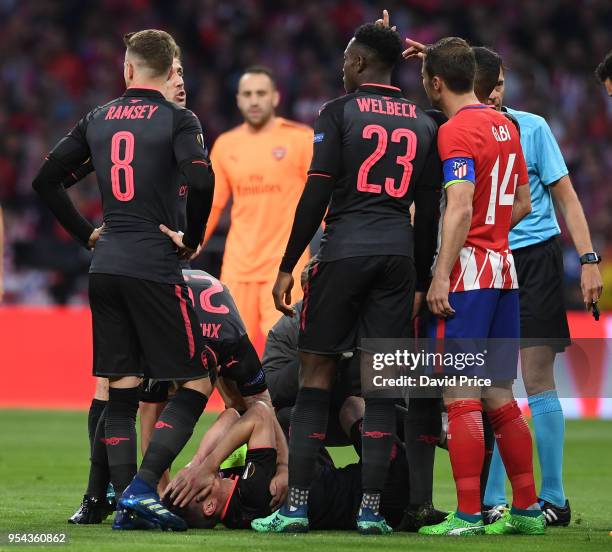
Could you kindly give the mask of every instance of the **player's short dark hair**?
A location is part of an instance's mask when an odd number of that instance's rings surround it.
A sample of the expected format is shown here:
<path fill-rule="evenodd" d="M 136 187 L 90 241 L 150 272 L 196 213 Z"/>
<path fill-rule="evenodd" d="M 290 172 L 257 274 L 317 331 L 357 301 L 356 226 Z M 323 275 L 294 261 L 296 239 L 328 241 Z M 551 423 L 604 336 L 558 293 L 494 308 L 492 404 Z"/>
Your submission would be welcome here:
<path fill-rule="evenodd" d="M 219 522 L 219 517 L 216 513 L 211 516 L 207 516 L 203 515 L 200 507 L 192 503 L 187 506 L 182 508 L 178 506 L 171 505 L 165 501 L 164 504 L 170 511 L 184 520 L 190 528 L 205 529 L 213 529 Z"/>
<path fill-rule="evenodd" d="M 274 71 L 270 67 L 263 65 L 252 65 L 248 67 L 243 71 L 243 76 L 247 74 L 261 74 L 265 75 L 269 78 L 272 83 L 273 87 L 276 88 L 276 79 Z"/>
<path fill-rule="evenodd" d="M 133 53 L 142 59 L 145 64 L 150 68 L 154 76 L 160 76 L 169 71 L 176 56 L 180 57 L 180 50 L 172 36 L 168 33 L 164 31 L 155 29 L 149 29 L 140 31 L 124 34 L 124 42 L 128 52 Z"/>
<path fill-rule="evenodd" d="M 397 63 L 400 58 L 403 49 L 401 37 L 398 32 L 386 27 L 382 27 L 369 23 L 360 26 L 354 33 L 355 42 L 370 49 L 375 55 L 379 62 L 386 67 L 391 68 Z"/>
<path fill-rule="evenodd" d="M 603 61 L 599 63 L 594 73 L 601 83 L 603 83 L 608 79 L 612 79 L 612 51 L 610 51 L 605 57 Z"/>
<path fill-rule="evenodd" d="M 424 69 L 431 78 L 438 75 L 452 92 L 459 93 L 469 93 L 473 88 L 476 69 L 476 62 L 475 55 L 472 49 L 464 39 L 457 37 L 446 37 L 431 45 L 427 46 L 425 50 Z"/>
<path fill-rule="evenodd" d="M 480 46 L 473 48 L 476 61 L 476 70 L 474 84 L 474 89 L 476 96 L 480 99 L 487 98 L 496 86 L 499 79 L 499 74 L 502 67 L 502 59 L 500 55 L 488 48 Z"/>

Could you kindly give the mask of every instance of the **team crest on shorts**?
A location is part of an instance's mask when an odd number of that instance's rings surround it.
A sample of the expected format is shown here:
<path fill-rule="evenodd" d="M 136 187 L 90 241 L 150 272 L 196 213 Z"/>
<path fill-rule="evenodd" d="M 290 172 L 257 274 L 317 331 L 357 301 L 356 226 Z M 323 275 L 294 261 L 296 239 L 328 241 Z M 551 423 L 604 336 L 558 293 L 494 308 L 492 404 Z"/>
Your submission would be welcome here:
<path fill-rule="evenodd" d="M 281 160 L 286 156 L 287 150 L 285 147 L 281 146 L 277 147 L 272 150 L 272 154 L 276 160 L 280 161 Z"/>

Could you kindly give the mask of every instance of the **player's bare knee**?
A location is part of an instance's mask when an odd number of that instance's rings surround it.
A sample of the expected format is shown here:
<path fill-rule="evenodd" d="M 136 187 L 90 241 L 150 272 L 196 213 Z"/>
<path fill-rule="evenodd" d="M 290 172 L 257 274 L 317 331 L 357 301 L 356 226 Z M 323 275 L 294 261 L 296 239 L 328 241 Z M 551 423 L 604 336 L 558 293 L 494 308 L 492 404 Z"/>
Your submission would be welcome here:
<path fill-rule="evenodd" d="M 337 359 L 335 356 L 322 355 L 310 353 L 300 353 L 300 372 L 299 374 L 301 387 L 309 387 L 328 390 L 331 388 L 336 369 Z"/>
<path fill-rule="evenodd" d="M 349 396 L 344 402 L 339 413 L 339 418 L 342 429 L 348 435 L 351 429 L 356 422 L 364 417 L 365 407 L 365 403 L 363 398 L 355 396 Z"/>
<path fill-rule="evenodd" d="M 113 378 L 109 378 L 109 387 L 119 389 L 126 389 L 136 387 L 140 385 L 142 381 L 142 378 L 135 376 L 124 376 L 126 377 Z"/>
<path fill-rule="evenodd" d="M 109 397 L 109 382 L 108 378 L 96 377 L 96 387 L 94 397 L 95 399 L 103 401 L 108 401 Z"/>

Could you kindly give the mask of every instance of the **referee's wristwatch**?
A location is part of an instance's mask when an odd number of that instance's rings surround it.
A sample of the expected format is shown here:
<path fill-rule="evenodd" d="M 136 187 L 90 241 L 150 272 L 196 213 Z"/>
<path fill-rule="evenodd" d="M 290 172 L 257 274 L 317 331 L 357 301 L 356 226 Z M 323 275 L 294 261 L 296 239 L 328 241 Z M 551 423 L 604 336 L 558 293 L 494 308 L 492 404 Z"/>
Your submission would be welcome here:
<path fill-rule="evenodd" d="M 581 256 L 580 257 L 580 261 L 581 265 L 590 264 L 598 264 L 601 262 L 602 258 L 598 253 L 594 252 L 588 252 Z"/>

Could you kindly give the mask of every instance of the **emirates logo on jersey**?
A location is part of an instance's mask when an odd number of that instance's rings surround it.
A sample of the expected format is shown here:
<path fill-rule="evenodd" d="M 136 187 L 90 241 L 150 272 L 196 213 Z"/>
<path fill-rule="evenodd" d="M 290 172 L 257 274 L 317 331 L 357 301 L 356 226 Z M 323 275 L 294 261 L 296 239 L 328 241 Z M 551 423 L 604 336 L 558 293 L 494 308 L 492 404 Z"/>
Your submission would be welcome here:
<path fill-rule="evenodd" d="M 273 157 L 278 161 L 282 160 L 286 155 L 287 151 L 288 150 L 284 147 L 280 146 L 273 149 L 272 152 Z"/>

